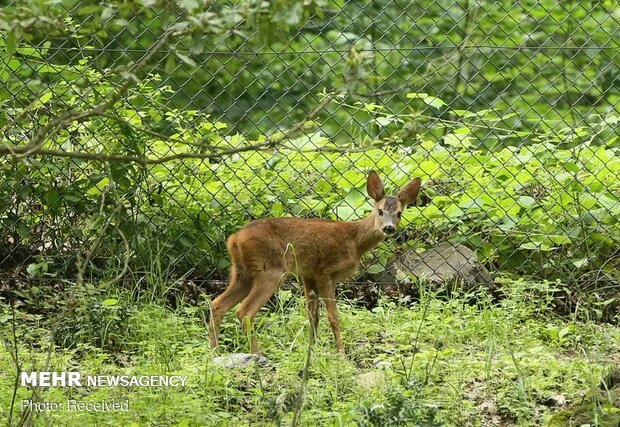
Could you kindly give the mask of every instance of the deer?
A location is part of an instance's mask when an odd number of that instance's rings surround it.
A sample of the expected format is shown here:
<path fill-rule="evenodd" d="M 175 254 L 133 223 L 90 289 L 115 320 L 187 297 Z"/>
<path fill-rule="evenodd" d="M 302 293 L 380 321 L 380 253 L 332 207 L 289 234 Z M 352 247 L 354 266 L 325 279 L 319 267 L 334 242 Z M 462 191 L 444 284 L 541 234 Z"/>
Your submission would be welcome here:
<path fill-rule="evenodd" d="M 340 320 L 336 302 L 335 285 L 351 277 L 358 269 L 362 255 L 380 244 L 387 236 L 395 234 L 405 207 L 416 200 L 421 184 L 419 176 L 412 180 L 395 196 L 386 196 L 383 184 L 378 174 L 373 170 L 367 175 L 367 194 L 374 200 L 374 208 L 365 218 L 354 221 L 340 221 L 312 218 L 283 217 L 258 219 L 248 223 L 227 239 L 227 248 L 231 262 L 230 278 L 227 289 L 212 301 L 210 309 L 209 333 L 211 348 L 217 349 L 220 325 L 226 313 L 237 304 L 241 303 L 236 312 L 244 335 L 250 337 L 251 352 L 262 356 L 254 329 L 254 318 L 261 308 L 274 294 L 288 275 L 293 274 L 301 279 L 310 326 L 310 343 L 315 341 L 319 320 L 320 300 L 324 303 L 338 353 L 346 354 L 340 330 Z"/>

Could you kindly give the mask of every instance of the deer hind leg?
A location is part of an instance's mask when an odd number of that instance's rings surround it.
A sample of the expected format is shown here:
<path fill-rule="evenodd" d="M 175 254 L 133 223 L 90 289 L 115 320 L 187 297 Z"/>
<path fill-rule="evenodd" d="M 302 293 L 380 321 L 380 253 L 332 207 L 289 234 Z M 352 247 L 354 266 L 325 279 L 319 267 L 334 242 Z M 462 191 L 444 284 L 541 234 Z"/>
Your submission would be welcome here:
<path fill-rule="evenodd" d="M 340 321 L 339 314 L 337 309 L 335 293 L 335 286 L 331 278 L 325 277 L 317 281 L 317 288 L 320 296 L 326 307 L 327 315 L 335 340 L 338 353 L 345 353 L 344 345 L 341 337 L 340 328 Z"/>
<path fill-rule="evenodd" d="M 310 324 L 310 342 L 314 343 L 318 329 L 319 315 L 319 310 L 320 302 L 315 280 L 307 278 L 302 278 L 307 313 Z"/>
<path fill-rule="evenodd" d="M 251 351 L 257 355 L 261 355 L 256 335 L 254 329 L 254 318 L 258 312 L 271 297 L 279 287 L 284 275 L 283 271 L 277 270 L 273 270 L 259 273 L 253 278 L 251 290 L 240 306 L 237 310 L 237 316 L 240 321 L 245 336 L 250 336 L 251 347 Z"/>
<path fill-rule="evenodd" d="M 237 268 L 233 266 L 231 272 L 229 284 L 225 291 L 211 302 L 211 307 L 210 319 L 208 327 L 210 340 L 212 349 L 218 347 L 218 338 L 221 321 L 227 312 L 233 307 L 244 299 L 249 293 L 251 289 L 250 282 L 247 278 L 240 275 Z"/>

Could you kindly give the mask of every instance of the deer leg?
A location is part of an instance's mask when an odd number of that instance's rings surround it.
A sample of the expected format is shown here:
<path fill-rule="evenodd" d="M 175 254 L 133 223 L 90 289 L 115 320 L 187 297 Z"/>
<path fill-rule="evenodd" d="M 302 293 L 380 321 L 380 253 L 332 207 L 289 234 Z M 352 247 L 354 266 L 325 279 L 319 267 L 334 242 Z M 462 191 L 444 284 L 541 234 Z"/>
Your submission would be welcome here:
<path fill-rule="evenodd" d="M 233 266 L 230 279 L 229 284 L 225 291 L 211 302 L 210 319 L 208 326 L 211 347 L 215 349 L 218 345 L 218 338 L 221 321 L 227 312 L 246 297 L 250 291 L 250 284 L 247 278 L 241 277 L 236 268 Z"/>
<path fill-rule="evenodd" d="M 275 271 L 270 273 L 260 273 L 253 281 L 251 290 L 241 305 L 237 310 L 237 316 L 240 321 L 245 336 L 250 335 L 251 351 L 257 355 L 261 355 L 256 335 L 254 329 L 254 318 L 258 312 L 277 290 L 283 277 L 283 273 L 279 271 Z"/>
<path fill-rule="evenodd" d="M 338 353 L 345 353 L 344 345 L 340 333 L 340 321 L 335 298 L 335 287 L 331 278 L 326 278 L 317 282 L 317 287 L 319 295 L 325 304 L 328 318 L 335 340 Z"/>
<path fill-rule="evenodd" d="M 309 318 L 310 328 L 310 342 L 314 343 L 318 329 L 319 315 L 319 300 L 318 293 L 314 279 L 302 278 L 307 313 Z"/>

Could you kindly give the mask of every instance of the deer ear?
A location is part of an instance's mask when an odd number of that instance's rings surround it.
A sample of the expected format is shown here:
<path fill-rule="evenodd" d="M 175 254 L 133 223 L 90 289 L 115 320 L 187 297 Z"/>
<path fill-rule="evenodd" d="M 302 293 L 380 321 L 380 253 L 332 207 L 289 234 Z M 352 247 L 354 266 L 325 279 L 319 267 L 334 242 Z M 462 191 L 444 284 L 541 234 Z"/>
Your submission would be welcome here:
<path fill-rule="evenodd" d="M 383 183 L 377 173 L 374 170 L 369 173 L 367 183 L 367 192 L 371 198 L 378 202 L 383 199 L 385 195 Z"/>
<path fill-rule="evenodd" d="M 408 184 L 399 192 L 397 197 L 403 206 L 405 206 L 413 202 L 417 197 L 421 184 L 421 180 L 418 176 Z"/>

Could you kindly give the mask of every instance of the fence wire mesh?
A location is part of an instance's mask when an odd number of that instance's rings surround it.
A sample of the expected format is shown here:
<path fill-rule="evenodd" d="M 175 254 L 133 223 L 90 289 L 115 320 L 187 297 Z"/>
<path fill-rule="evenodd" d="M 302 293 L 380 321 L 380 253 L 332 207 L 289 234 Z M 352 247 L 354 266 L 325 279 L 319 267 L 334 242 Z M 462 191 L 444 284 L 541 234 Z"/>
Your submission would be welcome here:
<path fill-rule="evenodd" d="M 618 132 L 620 89 L 620 6 L 612 1 L 379 1 L 284 2 L 264 20 L 255 2 L 107 2 L 60 0 L 51 5 L 8 1 L 0 18 L 1 130 L 0 171 L 0 274 L 3 278 L 73 280 L 80 273 L 99 280 L 117 276 L 222 279 L 227 275 L 226 237 L 254 218 L 291 215 L 351 220 L 360 218 L 369 210 L 364 177 L 376 168 L 392 192 L 417 175 L 424 181 L 422 195 L 403 217 L 404 231 L 372 253 L 359 276 L 381 281 L 392 255 L 423 251 L 444 240 L 468 246 L 491 273 L 553 280 L 615 283 L 618 276 L 620 169 Z"/>

